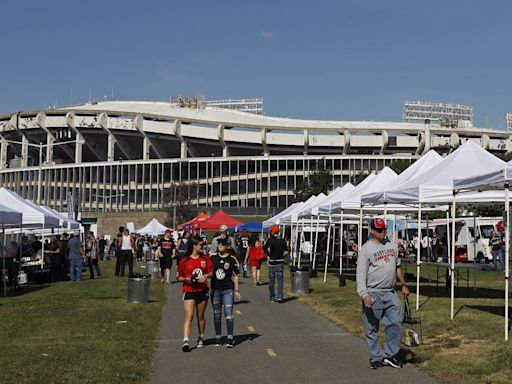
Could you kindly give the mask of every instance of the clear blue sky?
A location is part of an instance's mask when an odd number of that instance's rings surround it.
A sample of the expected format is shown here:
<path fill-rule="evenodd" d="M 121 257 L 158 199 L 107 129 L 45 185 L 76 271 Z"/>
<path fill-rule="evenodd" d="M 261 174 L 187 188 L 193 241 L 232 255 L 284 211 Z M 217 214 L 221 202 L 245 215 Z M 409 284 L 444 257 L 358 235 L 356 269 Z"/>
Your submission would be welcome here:
<path fill-rule="evenodd" d="M 401 120 L 401 100 L 408 99 L 461 103 L 474 106 L 475 123 L 480 126 L 504 127 L 504 114 L 512 111 L 511 87 L 512 83 L 512 1 L 350 0 L 165 1 L 103 0 L 71 1 L 7 0 L 2 2 L 2 20 L 0 24 L 0 113 L 34 109 L 87 101 L 91 90 L 94 98 L 111 97 L 113 86 L 116 99 L 168 100 L 170 95 L 203 95 L 208 98 L 264 97 L 266 114 L 301 118 Z"/>

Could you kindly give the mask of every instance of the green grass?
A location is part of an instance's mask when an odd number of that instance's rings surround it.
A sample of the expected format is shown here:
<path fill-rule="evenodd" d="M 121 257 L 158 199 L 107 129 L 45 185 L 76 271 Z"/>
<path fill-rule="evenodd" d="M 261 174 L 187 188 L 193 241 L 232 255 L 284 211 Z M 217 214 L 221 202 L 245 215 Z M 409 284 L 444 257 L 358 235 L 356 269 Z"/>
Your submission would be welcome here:
<path fill-rule="evenodd" d="M 445 383 L 512 383 L 512 341 L 504 342 L 504 273 L 477 271 L 478 288 L 476 293 L 473 289 L 473 270 L 470 274 L 471 282 L 469 291 L 464 281 L 460 281 L 460 288 L 456 289 L 455 314 L 454 320 L 450 320 L 450 296 L 442 282 L 437 290 L 435 283 L 436 273 L 432 270 L 433 282 L 428 282 L 428 268 L 424 267 L 421 272 L 425 282 L 421 282 L 420 295 L 420 311 L 416 313 L 422 320 L 423 337 L 424 345 L 412 350 L 416 355 L 415 366 Z M 361 316 L 361 302 L 356 293 L 355 275 L 353 270 L 347 272 L 347 286 L 342 288 L 338 287 L 338 280 L 332 271 L 328 274 L 327 284 L 323 284 L 323 274 L 314 279 L 310 279 L 311 294 L 299 297 L 299 301 L 311 307 L 320 314 L 353 333 L 363 337 L 363 328 Z M 414 283 L 409 282 L 411 290 L 410 303 L 415 308 L 416 297 Z M 414 265 L 408 265 L 409 273 L 416 269 Z"/>
<path fill-rule="evenodd" d="M 46 285 L 27 286 L 7 297 L 0 298 L 0 338 L 2 346 L 0 361 L 0 383 L 144 383 L 148 381 L 153 356 L 157 346 L 156 337 L 165 300 L 162 284 L 152 280 L 150 292 L 150 303 L 143 305 L 127 304 L 127 278 L 112 277 L 114 262 L 105 261 L 100 263 L 104 278 L 92 280 L 87 279 L 80 282 L 63 282 Z"/>

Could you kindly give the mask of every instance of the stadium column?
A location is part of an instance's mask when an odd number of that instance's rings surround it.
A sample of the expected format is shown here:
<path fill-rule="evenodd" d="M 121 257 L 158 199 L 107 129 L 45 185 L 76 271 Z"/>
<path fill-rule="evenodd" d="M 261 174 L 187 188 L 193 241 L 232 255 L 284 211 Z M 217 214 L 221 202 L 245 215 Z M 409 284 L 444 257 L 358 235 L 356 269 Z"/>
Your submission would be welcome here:
<path fill-rule="evenodd" d="M 382 155 L 386 149 L 388 145 L 389 141 L 389 135 L 387 131 L 385 130 L 383 130 L 381 134 L 382 143 L 381 145 L 380 154 Z M 362 168 L 361 169 L 362 171 Z"/>
<path fill-rule="evenodd" d="M 267 134 L 268 130 L 266 128 L 262 128 L 261 133 L 261 140 L 263 148 L 264 155 L 267 156 L 269 155 L 269 151 L 267 141 Z"/>
<path fill-rule="evenodd" d="M 424 148 L 424 153 L 428 152 L 430 150 L 431 146 L 431 134 L 430 129 L 431 127 L 430 122 L 431 121 L 427 120 L 425 122 L 425 134 L 424 139 L 425 143 Z"/>
<path fill-rule="evenodd" d="M 3 136 L 0 135 L 0 169 L 5 169 L 7 166 L 7 155 L 8 143 Z"/>
<path fill-rule="evenodd" d="M 183 158 L 187 158 L 188 151 L 188 147 L 187 143 L 183 137 L 181 133 L 182 126 L 180 120 L 177 119 L 173 121 L 172 126 L 172 131 L 177 138 L 179 139 L 180 143 L 180 158 L 185 159 Z"/>
<path fill-rule="evenodd" d="M 108 142 L 107 161 L 111 162 L 116 160 L 115 159 L 115 146 L 116 140 L 114 136 L 110 130 L 109 131 L 108 122 L 108 114 L 104 112 L 103 112 L 99 114 L 98 119 L 100 127 L 108 134 Z"/>
<path fill-rule="evenodd" d="M 134 120 L 134 125 L 136 129 L 143 137 L 143 160 L 148 160 L 150 157 L 150 141 L 147 135 L 145 134 L 143 126 L 144 124 L 144 119 L 142 115 L 136 115 L 135 119 Z"/>
<path fill-rule="evenodd" d="M 220 143 L 222 146 L 222 153 L 223 157 L 228 157 L 229 155 L 229 149 L 224 139 L 225 127 L 223 124 L 219 124 L 217 127 L 217 133 L 218 139 Z"/>
<path fill-rule="evenodd" d="M 74 158 L 76 164 L 80 164 L 82 161 L 82 153 L 84 138 L 80 131 L 76 128 L 75 123 L 75 114 L 72 112 L 68 112 L 65 117 L 66 124 L 75 134 L 76 143 L 75 144 L 75 154 Z"/>
<path fill-rule="evenodd" d="M 29 144 L 28 140 L 25 135 L 22 135 L 22 144 L 21 163 L 21 167 L 24 168 L 28 166 L 28 156 L 29 158 L 28 149 L 28 144 Z"/>
<path fill-rule="evenodd" d="M 304 155 L 308 155 L 309 149 L 309 133 L 308 129 L 304 129 Z"/>
<path fill-rule="evenodd" d="M 343 155 L 347 155 L 349 151 L 350 147 L 351 136 L 349 131 L 346 128 L 343 133 L 344 142 L 343 149 Z"/>
<path fill-rule="evenodd" d="M 53 163 L 53 144 L 56 140 L 55 138 L 46 125 L 46 114 L 43 112 L 41 112 L 37 114 L 36 119 L 36 123 L 39 127 L 45 131 L 47 136 L 46 147 L 46 164 L 50 164 Z"/>

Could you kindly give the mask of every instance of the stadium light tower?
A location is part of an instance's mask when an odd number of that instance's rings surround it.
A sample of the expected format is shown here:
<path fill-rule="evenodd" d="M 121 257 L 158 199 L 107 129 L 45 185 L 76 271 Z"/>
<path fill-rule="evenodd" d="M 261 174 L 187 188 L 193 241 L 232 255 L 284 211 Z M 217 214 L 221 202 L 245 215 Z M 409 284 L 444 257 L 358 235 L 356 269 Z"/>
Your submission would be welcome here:
<path fill-rule="evenodd" d="M 473 123 L 473 107 L 457 104 L 440 103 L 417 101 L 403 101 L 403 120 L 408 121 L 422 121 L 429 120 L 439 122 L 441 125 L 453 127 L 472 127 Z"/>

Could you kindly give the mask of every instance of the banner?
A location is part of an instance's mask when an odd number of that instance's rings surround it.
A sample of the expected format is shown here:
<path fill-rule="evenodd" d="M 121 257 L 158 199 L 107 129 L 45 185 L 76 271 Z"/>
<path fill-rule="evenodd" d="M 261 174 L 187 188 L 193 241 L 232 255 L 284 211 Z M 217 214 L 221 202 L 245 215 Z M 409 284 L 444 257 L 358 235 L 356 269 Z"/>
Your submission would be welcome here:
<path fill-rule="evenodd" d="M 81 190 L 77 189 L 75 194 L 74 209 L 75 221 L 79 211 L 80 205 L 80 191 Z"/>
<path fill-rule="evenodd" d="M 72 194 L 73 193 L 69 192 L 67 194 L 67 215 L 69 219 L 74 220 L 75 220 L 73 201 Z"/>

